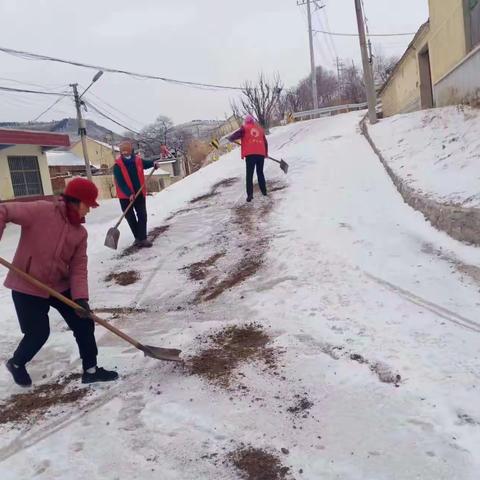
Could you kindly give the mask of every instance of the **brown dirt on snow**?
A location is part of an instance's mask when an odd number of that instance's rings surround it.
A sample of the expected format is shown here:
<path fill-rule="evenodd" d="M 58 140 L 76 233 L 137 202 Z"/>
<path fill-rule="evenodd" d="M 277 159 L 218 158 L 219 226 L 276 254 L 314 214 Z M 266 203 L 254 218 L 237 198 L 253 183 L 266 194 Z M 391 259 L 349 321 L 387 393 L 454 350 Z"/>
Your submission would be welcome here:
<path fill-rule="evenodd" d="M 86 396 L 90 391 L 85 388 L 68 388 L 69 384 L 74 380 L 78 380 L 81 376 L 80 374 L 73 374 L 62 379 L 57 383 L 52 383 L 41 385 L 26 393 L 12 395 L 7 401 L 0 406 L 0 424 L 26 422 L 31 423 L 50 410 L 52 407 L 65 405 L 77 402 Z"/>
<path fill-rule="evenodd" d="M 269 335 L 265 332 L 261 325 L 253 323 L 242 326 L 230 326 L 198 340 L 208 345 L 205 348 L 186 362 L 186 366 L 190 374 L 200 376 L 212 383 L 227 388 L 234 377 L 235 371 L 239 364 L 251 360 L 261 360 L 271 369 L 276 369 L 276 350 L 267 346 L 271 339 Z"/>
<path fill-rule="evenodd" d="M 113 315 L 111 316 L 121 315 L 125 315 L 137 313 L 143 313 L 147 311 L 146 309 L 126 307 L 105 307 L 101 308 L 95 308 L 96 313 L 107 313 Z"/>
<path fill-rule="evenodd" d="M 171 226 L 167 224 L 162 226 L 156 227 L 151 230 L 150 231 L 147 236 L 148 239 L 153 242 L 161 235 L 167 231 Z M 119 257 L 121 258 L 132 255 L 143 249 L 137 245 L 133 244 L 122 251 Z"/>
<path fill-rule="evenodd" d="M 288 188 L 288 184 L 287 184 L 282 181 L 278 180 L 277 180 L 272 181 L 267 183 L 267 188 L 270 193 L 276 192 L 278 191 L 282 191 Z"/>
<path fill-rule="evenodd" d="M 209 207 L 207 206 L 209 205 L 204 205 L 202 206 L 186 208 L 178 210 L 170 215 L 166 220 L 168 222 L 175 218 L 177 216 L 182 214 L 187 213 L 198 210 L 202 210 Z"/>
<path fill-rule="evenodd" d="M 213 185 L 211 190 L 215 192 L 216 191 L 220 188 L 225 188 L 230 187 L 237 183 L 240 179 L 237 177 L 232 177 L 230 178 L 224 179 L 218 182 Z"/>
<path fill-rule="evenodd" d="M 262 257 L 257 257 L 252 255 L 244 258 L 234 265 L 233 269 L 229 272 L 227 277 L 221 280 L 214 278 L 198 293 L 193 303 L 198 303 L 212 300 L 221 295 L 224 291 L 228 290 L 241 283 L 253 275 L 261 268 L 263 261 Z"/>
<path fill-rule="evenodd" d="M 139 272 L 132 270 L 128 271 L 115 273 L 111 273 L 105 277 L 105 282 L 110 282 L 114 281 L 117 284 L 121 286 L 127 286 L 137 282 L 140 278 Z"/>
<path fill-rule="evenodd" d="M 225 252 L 221 252 L 213 255 L 204 261 L 198 262 L 193 263 L 187 266 L 182 268 L 181 270 L 188 270 L 189 278 L 196 281 L 204 280 L 208 275 L 208 268 L 214 266 L 217 261 L 224 256 L 225 256 Z"/>
<path fill-rule="evenodd" d="M 240 284 L 257 273 L 262 267 L 270 239 L 263 232 L 259 219 L 264 219 L 271 211 L 273 207 L 273 203 L 269 202 L 260 206 L 260 209 L 252 209 L 250 205 L 242 205 L 233 209 L 233 225 L 243 233 L 248 233 L 248 239 L 244 240 L 240 246 L 242 257 L 231 267 L 223 278 L 219 277 L 214 277 L 209 280 L 206 286 L 199 291 L 193 301 L 194 304 L 210 301 L 218 297 L 224 292 Z"/>
<path fill-rule="evenodd" d="M 229 454 L 229 460 L 236 468 L 242 472 L 242 476 L 247 480 L 280 480 L 292 478 L 289 474 L 291 468 L 283 466 L 279 458 L 273 454 L 262 449 L 250 447 L 242 447 Z"/>
<path fill-rule="evenodd" d="M 306 394 L 304 396 L 296 395 L 295 398 L 297 399 L 294 405 L 288 408 L 287 407 L 287 411 L 295 415 L 301 415 L 306 416 L 308 411 L 314 406 L 314 403 L 309 400 Z"/>
<path fill-rule="evenodd" d="M 220 194 L 217 192 L 209 192 L 211 193 L 204 194 L 194 198 L 188 203 L 193 204 L 194 204 L 204 200 L 206 200 L 216 196 Z"/>
<path fill-rule="evenodd" d="M 194 204 L 202 201 L 207 200 L 220 194 L 218 191 L 220 188 L 224 188 L 229 187 L 233 185 L 239 181 L 239 177 L 233 177 L 231 178 L 224 179 L 216 183 L 211 187 L 210 192 L 196 197 L 189 201 L 190 204 Z"/>

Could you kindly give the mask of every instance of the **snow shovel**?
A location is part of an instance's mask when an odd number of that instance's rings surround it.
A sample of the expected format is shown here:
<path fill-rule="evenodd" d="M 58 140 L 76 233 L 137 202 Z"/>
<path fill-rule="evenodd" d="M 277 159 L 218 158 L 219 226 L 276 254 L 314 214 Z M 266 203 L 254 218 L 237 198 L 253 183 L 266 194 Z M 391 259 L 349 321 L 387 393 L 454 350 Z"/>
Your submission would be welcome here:
<path fill-rule="evenodd" d="M 130 209 L 133 205 L 135 201 L 142 191 L 144 185 L 142 185 L 136 193 L 134 198 L 127 207 L 117 222 L 114 227 L 110 228 L 107 233 L 104 244 L 107 247 L 116 250 L 118 246 L 119 236 L 120 238 L 120 232 L 118 229 L 118 227 Z M 154 172 L 156 168 L 152 168 L 152 170 L 145 181 L 145 183 L 150 179 Z"/>
<path fill-rule="evenodd" d="M 179 356 L 182 350 L 175 349 L 163 348 L 152 346 L 142 344 L 94 314 L 93 312 L 89 312 L 89 317 L 97 323 L 143 352 L 145 356 L 160 360 L 178 362 L 183 362 Z M 50 295 L 56 298 L 65 304 L 77 310 L 85 310 L 72 300 L 64 296 L 13 265 L 0 256 L 0 264 L 14 272 L 33 285 L 41 289 Z"/>
<path fill-rule="evenodd" d="M 287 162 L 286 162 L 282 159 L 279 160 L 269 156 L 267 158 L 279 164 L 282 171 L 286 174 L 288 173 L 289 166 Z"/>
<path fill-rule="evenodd" d="M 282 159 L 280 160 L 274 158 L 267 155 L 266 159 L 267 158 L 279 164 L 282 171 L 286 174 L 288 173 L 289 165 L 289 164 Z M 218 140 L 217 139 L 213 139 L 210 143 L 214 148 L 218 149 L 220 148 L 220 144 Z M 237 141 L 232 142 L 238 144 L 236 145 L 241 145 L 241 143 Z"/>

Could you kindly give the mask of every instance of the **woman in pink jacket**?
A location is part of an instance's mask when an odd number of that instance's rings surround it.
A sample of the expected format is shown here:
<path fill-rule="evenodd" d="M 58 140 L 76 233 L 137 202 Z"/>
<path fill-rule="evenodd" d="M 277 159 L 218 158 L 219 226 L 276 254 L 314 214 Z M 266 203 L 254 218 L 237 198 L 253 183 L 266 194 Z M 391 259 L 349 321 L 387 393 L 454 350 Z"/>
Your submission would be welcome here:
<path fill-rule="evenodd" d="M 8 274 L 4 285 L 12 291 L 12 296 L 23 337 L 12 357 L 8 360 L 6 365 L 16 383 L 25 387 L 30 386 L 32 382 L 25 365 L 32 360 L 48 339 L 50 331 L 48 314 L 50 307 L 55 308 L 62 316 L 73 333 L 78 346 L 83 366 L 82 383 L 116 380 L 119 376 L 116 372 L 97 367 L 97 349 L 94 333 L 94 321 L 89 317 L 87 259 L 87 231 L 82 225 L 91 208 L 97 207 L 98 190 L 95 184 L 84 178 L 75 178 L 67 186 L 63 195 L 51 201 L 16 202 L 0 204 L 0 239 L 8 222 L 21 225 L 21 236 L 13 261 L 14 265 L 55 290 L 72 299 L 85 310 L 75 310 L 30 284 L 12 271 Z"/>

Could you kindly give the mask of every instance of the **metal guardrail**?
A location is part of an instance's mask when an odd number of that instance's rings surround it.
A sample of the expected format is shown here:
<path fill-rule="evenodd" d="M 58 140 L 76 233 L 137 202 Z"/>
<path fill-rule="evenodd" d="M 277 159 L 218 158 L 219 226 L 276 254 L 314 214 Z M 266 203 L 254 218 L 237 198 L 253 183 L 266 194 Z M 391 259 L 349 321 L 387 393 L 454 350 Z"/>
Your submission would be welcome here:
<path fill-rule="evenodd" d="M 327 115 L 330 115 L 338 112 L 347 110 L 348 111 L 365 109 L 368 106 L 366 102 L 362 103 L 356 104 L 349 104 L 341 105 L 330 107 L 326 107 L 318 109 L 301 112 L 297 112 L 293 113 L 293 118 L 296 119 L 311 118 L 315 118 Z"/>

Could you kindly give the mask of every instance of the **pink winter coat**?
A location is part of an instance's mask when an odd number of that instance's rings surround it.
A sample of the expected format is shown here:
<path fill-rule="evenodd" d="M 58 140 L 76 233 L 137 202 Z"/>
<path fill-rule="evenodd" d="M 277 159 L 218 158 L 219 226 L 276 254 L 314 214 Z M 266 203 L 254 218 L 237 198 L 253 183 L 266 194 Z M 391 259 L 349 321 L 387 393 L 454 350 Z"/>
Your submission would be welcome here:
<path fill-rule="evenodd" d="M 30 274 L 38 280 L 59 292 L 64 292 L 70 289 L 73 299 L 88 299 L 87 246 L 87 231 L 82 225 L 73 225 L 67 220 L 65 203 L 61 198 L 57 198 L 53 201 L 14 202 L 0 204 L 0 240 L 8 222 L 15 223 L 21 226 L 21 237 L 12 263 L 17 267 Z M 33 286 L 13 272 L 9 272 L 4 285 L 8 288 L 23 293 L 48 299 L 48 294 Z"/>

